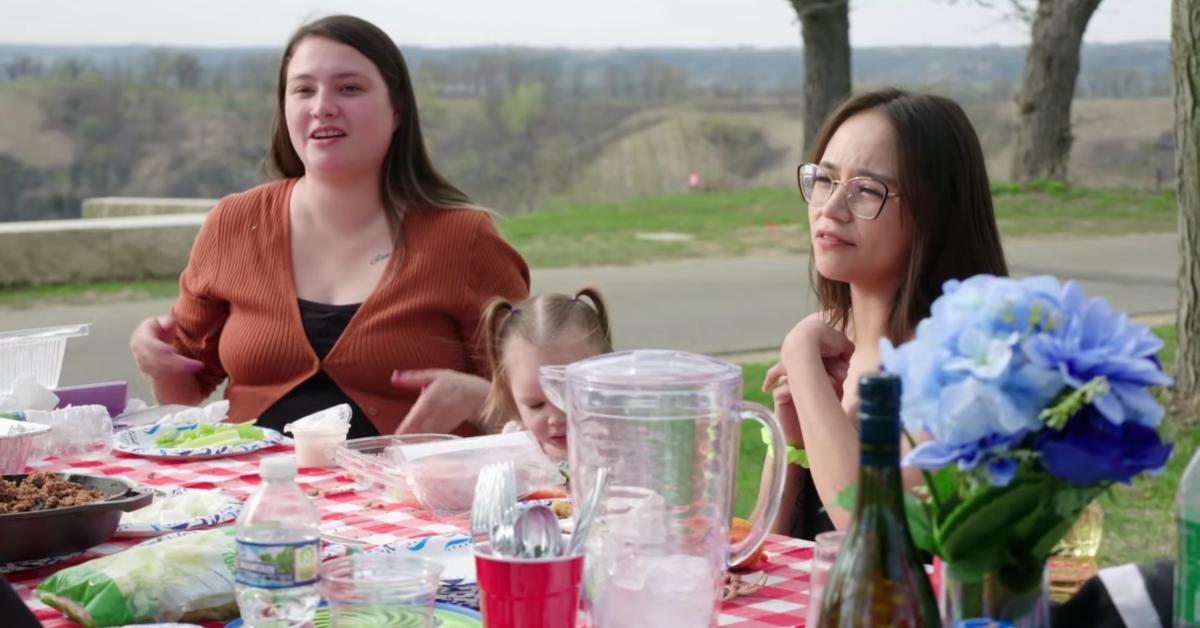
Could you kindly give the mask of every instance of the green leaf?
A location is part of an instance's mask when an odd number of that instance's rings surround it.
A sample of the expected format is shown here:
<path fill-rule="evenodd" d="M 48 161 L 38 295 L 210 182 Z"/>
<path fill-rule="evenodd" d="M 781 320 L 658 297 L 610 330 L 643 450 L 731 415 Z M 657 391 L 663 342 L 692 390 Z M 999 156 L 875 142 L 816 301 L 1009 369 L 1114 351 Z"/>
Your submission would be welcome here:
<path fill-rule="evenodd" d="M 841 508 L 850 512 L 854 511 L 856 496 L 856 483 L 851 483 L 837 495 L 834 506 Z"/>
<path fill-rule="evenodd" d="M 966 499 L 946 517 L 937 531 L 935 540 L 942 552 L 943 558 L 950 562 L 960 561 L 969 554 L 974 554 L 989 546 L 1003 545 L 1013 526 L 1027 517 L 1037 513 L 1047 486 L 1047 481 L 1014 479 L 1007 487 L 991 487 Z"/>
<path fill-rule="evenodd" d="M 932 527 L 927 506 L 911 494 L 906 491 L 904 495 L 904 506 L 910 534 L 915 545 L 919 548 L 928 552 L 936 553 Z"/>

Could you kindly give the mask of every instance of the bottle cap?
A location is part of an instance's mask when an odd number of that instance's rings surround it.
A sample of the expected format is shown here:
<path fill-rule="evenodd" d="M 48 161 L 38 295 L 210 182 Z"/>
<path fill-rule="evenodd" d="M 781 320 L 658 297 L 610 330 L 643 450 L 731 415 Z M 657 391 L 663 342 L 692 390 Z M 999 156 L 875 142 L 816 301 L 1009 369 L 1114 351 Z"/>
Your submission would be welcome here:
<path fill-rule="evenodd" d="M 279 479 L 289 479 L 295 476 L 297 467 L 295 455 L 287 454 L 268 455 L 261 459 L 260 463 L 259 474 L 262 479 L 272 480 Z"/>
<path fill-rule="evenodd" d="M 900 434 L 899 413 L 900 409 L 901 381 L 897 375 L 882 373 L 863 375 L 859 380 L 859 404 L 860 437 L 862 442 L 898 445 Z"/>
<path fill-rule="evenodd" d="M 885 415 L 898 414 L 900 409 L 902 385 L 899 375 L 888 373 L 873 373 L 860 376 L 859 383 L 860 412 L 872 415 Z"/>

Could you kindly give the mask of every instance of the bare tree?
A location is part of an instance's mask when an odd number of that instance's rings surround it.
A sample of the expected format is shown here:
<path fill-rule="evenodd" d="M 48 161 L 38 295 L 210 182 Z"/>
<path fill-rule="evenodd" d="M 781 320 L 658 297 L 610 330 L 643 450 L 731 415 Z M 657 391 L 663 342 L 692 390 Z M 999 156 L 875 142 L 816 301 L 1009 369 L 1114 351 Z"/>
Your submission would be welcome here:
<path fill-rule="evenodd" d="M 1187 402 L 1192 409 L 1200 399 L 1200 0 L 1172 0 L 1172 55 L 1174 74 L 1175 135 L 1181 264 L 1178 281 L 1177 331 L 1178 349 L 1175 366 L 1177 399 Z"/>
<path fill-rule="evenodd" d="M 1067 177 L 1068 159 L 1073 138 L 1071 131 L 1071 107 L 1079 70 L 1080 50 L 1083 34 L 1091 17 L 1102 0 L 1038 0 L 1032 21 L 1032 37 L 1018 91 L 1015 97 L 1017 125 L 1012 177 L 1019 181 L 1047 178 L 1065 181 Z M 1015 12 L 1022 7 L 1017 0 L 1010 0 Z"/>
<path fill-rule="evenodd" d="M 843 100 L 849 95 L 851 84 L 851 52 L 849 38 L 849 0 L 790 0 L 801 24 L 805 67 L 803 144 L 805 156 L 810 154 L 820 127 L 826 116 Z"/>

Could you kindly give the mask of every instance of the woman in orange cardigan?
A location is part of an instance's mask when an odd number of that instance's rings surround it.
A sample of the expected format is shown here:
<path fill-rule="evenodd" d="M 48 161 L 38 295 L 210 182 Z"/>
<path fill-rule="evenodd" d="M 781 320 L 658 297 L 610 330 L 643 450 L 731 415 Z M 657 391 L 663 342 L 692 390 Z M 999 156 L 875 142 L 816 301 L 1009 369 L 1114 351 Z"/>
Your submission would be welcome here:
<path fill-rule="evenodd" d="M 399 49 L 382 30 L 359 18 L 333 15 L 299 28 L 287 45 L 279 68 L 276 115 L 269 160 L 283 178 L 223 199 L 206 218 L 180 280 L 180 295 L 169 315 L 146 319 L 135 329 L 130 345 L 140 370 L 152 381 L 158 402 L 197 405 L 226 380 L 231 419 L 276 427 L 316 410 L 347 401 L 354 410 L 350 437 L 397 431 L 452 431 L 478 416 L 489 386 L 478 346 L 479 318 L 487 301 L 498 296 L 514 301 L 527 298 L 530 272 L 522 259 L 500 236 L 491 217 L 435 170 L 425 149 L 409 74 Z"/>

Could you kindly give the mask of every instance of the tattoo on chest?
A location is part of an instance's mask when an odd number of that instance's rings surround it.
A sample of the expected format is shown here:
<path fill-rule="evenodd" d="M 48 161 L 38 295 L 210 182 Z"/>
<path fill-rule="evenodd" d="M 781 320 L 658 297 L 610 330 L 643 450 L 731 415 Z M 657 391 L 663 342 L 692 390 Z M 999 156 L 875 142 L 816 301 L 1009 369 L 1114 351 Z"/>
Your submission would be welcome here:
<path fill-rule="evenodd" d="M 378 263 L 386 260 L 390 257 L 391 253 L 390 252 L 386 253 L 382 253 L 375 256 L 370 260 L 369 265 L 375 265 Z"/>

